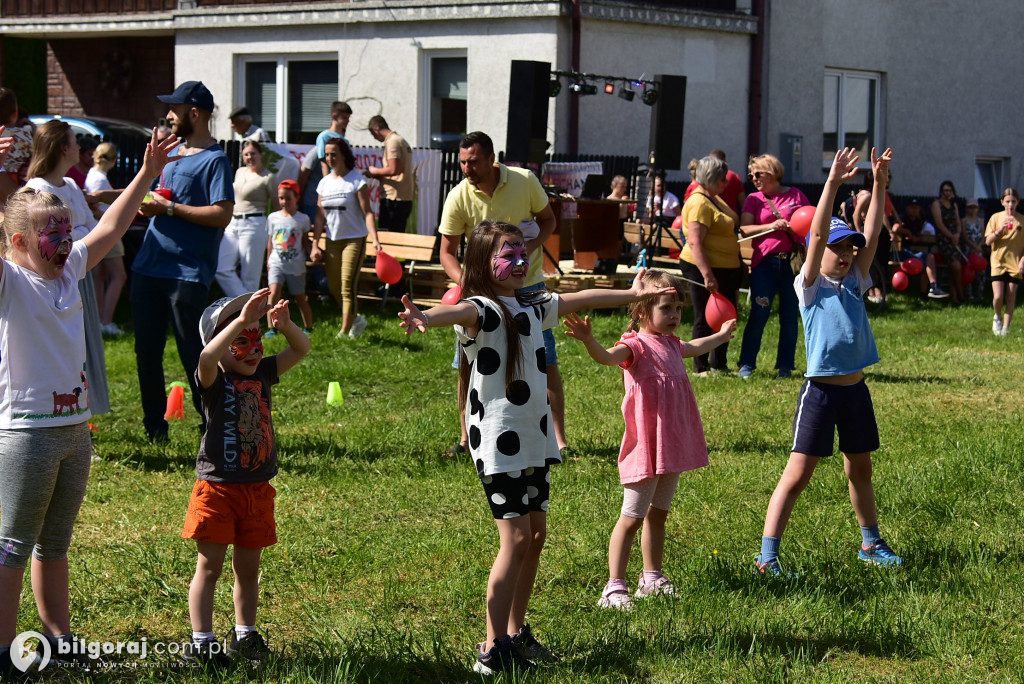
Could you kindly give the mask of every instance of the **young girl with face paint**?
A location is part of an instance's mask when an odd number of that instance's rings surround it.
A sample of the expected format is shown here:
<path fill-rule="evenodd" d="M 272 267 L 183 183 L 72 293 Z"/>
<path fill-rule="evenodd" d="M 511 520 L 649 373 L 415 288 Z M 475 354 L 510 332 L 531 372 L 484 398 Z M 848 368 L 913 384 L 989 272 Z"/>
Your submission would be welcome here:
<path fill-rule="evenodd" d="M 274 510 L 275 491 L 268 481 L 277 474 L 275 437 L 271 417 L 271 386 L 309 352 L 311 342 L 290 318 L 287 299 L 269 306 L 270 289 L 219 299 L 207 308 L 200 319 L 200 335 L 204 346 L 195 375 L 207 424 L 197 456 L 197 480 L 193 488 L 182 537 L 196 540 L 198 555 L 197 569 L 189 589 L 189 608 L 193 637 L 184 656 L 193 662 L 213 668 L 228 666 L 228 656 L 238 656 L 259 662 L 270 652 L 256 627 L 261 549 L 277 543 Z M 213 630 L 215 584 L 221 573 L 228 545 L 233 545 L 235 628 L 226 653 L 220 652 Z M 289 346 L 276 355 L 265 359 L 259 319 L 265 315 Z"/>
<path fill-rule="evenodd" d="M 19 598 L 26 566 L 31 564 L 33 590 L 45 636 L 51 643 L 51 656 L 62 660 L 56 641 L 70 639 L 68 552 L 74 523 L 84 496 L 92 454 L 88 425 L 90 409 L 82 303 L 77 282 L 106 255 L 128 229 L 151 181 L 159 176 L 176 142 L 170 139 L 158 145 L 154 133 L 137 176 L 89 234 L 75 241 L 71 211 L 56 195 L 25 188 L 10 196 L 4 209 L 0 257 L 0 681 L 24 675 L 12 664 L 10 647 L 15 637 Z M 0 163 L 7 151 L 0 139 Z"/>
<path fill-rule="evenodd" d="M 439 305 L 422 313 L 406 295 L 402 299 L 405 310 L 398 314 L 407 333 L 432 327 L 454 326 L 466 357 L 461 364 L 470 452 L 498 529 L 500 545 L 488 579 L 486 606 L 486 640 L 478 645 L 474 670 L 483 674 L 534 668 L 532 660 L 554 660 L 554 655 L 534 638 L 525 617 L 545 540 L 551 465 L 560 462 L 547 401 L 543 330 L 557 325 L 560 317 L 582 308 L 618 307 L 674 290 L 645 283 L 641 271 L 630 290 L 594 289 L 560 295 L 542 291 L 518 300 L 515 293 L 523 284 L 529 265 L 524 237 L 517 227 L 501 222 L 483 221 L 470 233 L 465 256 L 461 301 L 453 305 Z"/>

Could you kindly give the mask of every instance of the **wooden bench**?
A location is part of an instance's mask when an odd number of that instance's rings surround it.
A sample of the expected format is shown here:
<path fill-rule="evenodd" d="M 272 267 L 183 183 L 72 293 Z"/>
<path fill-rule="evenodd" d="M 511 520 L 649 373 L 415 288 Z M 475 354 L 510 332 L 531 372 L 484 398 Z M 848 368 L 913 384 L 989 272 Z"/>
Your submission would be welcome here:
<path fill-rule="evenodd" d="M 650 226 L 627 222 L 623 227 L 626 243 L 638 245 L 642 249 L 648 249 L 647 258 L 649 264 L 657 266 L 665 270 L 679 270 L 679 261 L 678 256 L 669 256 L 683 249 L 684 240 L 679 231 L 670 227 L 663 227 L 660 233 Z"/>
<path fill-rule="evenodd" d="M 377 235 L 384 251 L 391 256 L 403 262 L 405 273 L 405 287 L 411 298 L 420 306 L 432 306 L 438 304 L 449 287 L 455 285 L 449 279 L 440 264 L 432 263 L 436 240 L 435 236 L 387 231 L 378 231 Z M 376 251 L 371 241 L 367 238 L 365 261 L 361 269 L 360 289 L 357 296 L 366 299 L 382 299 L 376 290 L 382 284 L 376 274 L 375 267 Z M 321 235 L 320 247 L 323 251 L 326 246 L 326 235 Z M 386 288 L 382 304 L 388 300 L 388 292 Z"/>

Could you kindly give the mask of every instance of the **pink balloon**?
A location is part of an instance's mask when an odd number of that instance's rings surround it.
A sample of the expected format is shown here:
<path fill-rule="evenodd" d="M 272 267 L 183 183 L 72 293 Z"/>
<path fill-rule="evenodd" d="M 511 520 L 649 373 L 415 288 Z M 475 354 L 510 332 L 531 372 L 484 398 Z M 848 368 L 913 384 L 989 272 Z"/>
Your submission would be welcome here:
<path fill-rule="evenodd" d="M 789 220 L 790 225 L 795 233 L 801 236 L 806 236 L 809 232 L 815 211 L 815 207 L 809 205 L 798 208 L 791 216 Z"/>
<path fill-rule="evenodd" d="M 717 332 L 721 331 L 722 327 L 726 322 L 737 318 L 737 312 L 733 304 L 725 297 L 721 294 L 716 292 L 711 294 L 708 300 L 705 311 L 705 318 L 708 324 Z"/>
<path fill-rule="evenodd" d="M 909 275 L 919 275 L 923 269 L 923 265 L 921 261 L 914 257 L 910 257 L 902 262 L 901 269 Z"/>
<path fill-rule="evenodd" d="M 379 279 L 386 284 L 396 284 L 402 279 L 404 272 L 404 267 L 395 258 L 383 251 L 379 251 L 376 256 L 375 269 Z"/>
<path fill-rule="evenodd" d="M 461 287 L 457 286 L 447 290 L 441 299 L 441 304 L 452 305 L 458 303 L 461 299 Z"/>
<path fill-rule="evenodd" d="M 676 216 L 671 225 L 672 228 L 679 231 L 682 231 L 683 223 L 683 219 L 681 215 L 680 216 Z"/>
<path fill-rule="evenodd" d="M 901 291 L 906 290 L 909 284 L 908 274 L 901 270 L 898 270 L 893 273 L 892 280 L 892 285 L 896 291 Z"/>

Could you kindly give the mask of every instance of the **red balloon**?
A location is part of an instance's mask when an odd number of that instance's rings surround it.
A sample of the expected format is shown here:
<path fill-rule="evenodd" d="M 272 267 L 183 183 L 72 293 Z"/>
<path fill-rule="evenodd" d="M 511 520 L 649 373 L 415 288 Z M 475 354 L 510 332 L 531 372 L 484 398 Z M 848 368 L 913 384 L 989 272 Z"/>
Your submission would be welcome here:
<path fill-rule="evenodd" d="M 801 236 L 806 236 L 809 232 L 815 211 L 815 207 L 809 205 L 798 208 L 790 217 L 789 222 L 793 232 Z"/>
<path fill-rule="evenodd" d="M 441 299 L 441 303 L 447 305 L 452 305 L 458 303 L 461 299 L 461 286 L 457 286 L 447 290 Z"/>
<path fill-rule="evenodd" d="M 908 287 L 909 283 L 908 275 L 903 270 L 896 270 L 892 277 L 892 284 L 895 290 L 902 291 Z"/>
<path fill-rule="evenodd" d="M 683 223 L 683 219 L 681 215 L 675 217 L 671 225 L 672 228 L 679 231 L 682 231 Z"/>
<path fill-rule="evenodd" d="M 963 265 L 961 268 L 961 281 L 962 285 L 970 285 L 974 280 L 976 276 L 975 270 L 968 264 Z"/>
<path fill-rule="evenodd" d="M 971 253 L 968 258 L 968 263 L 975 272 L 978 273 L 986 271 L 988 267 L 988 260 L 983 256 L 976 253 Z"/>
<path fill-rule="evenodd" d="M 383 282 L 387 284 L 396 284 L 402 279 L 404 272 L 404 267 L 395 258 L 383 251 L 379 251 L 376 256 L 375 268 L 378 278 Z"/>
<path fill-rule="evenodd" d="M 708 300 L 705 311 L 705 318 L 707 322 L 716 332 L 720 331 L 726 322 L 737 318 L 737 311 L 733 304 L 725 297 L 721 294 L 716 292 L 711 294 Z"/>
<path fill-rule="evenodd" d="M 909 275 L 919 275 L 923 269 L 923 265 L 921 261 L 914 257 L 910 257 L 902 262 L 901 269 Z"/>

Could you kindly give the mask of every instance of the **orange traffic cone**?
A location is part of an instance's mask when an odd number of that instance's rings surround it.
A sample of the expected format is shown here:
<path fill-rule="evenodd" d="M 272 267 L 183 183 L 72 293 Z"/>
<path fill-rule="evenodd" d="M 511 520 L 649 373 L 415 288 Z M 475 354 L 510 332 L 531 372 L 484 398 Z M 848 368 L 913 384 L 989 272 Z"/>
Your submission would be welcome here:
<path fill-rule="evenodd" d="M 177 419 L 179 420 L 184 419 L 184 404 L 183 402 L 185 385 L 180 382 L 175 382 L 171 384 L 164 418 L 166 420 Z"/>

